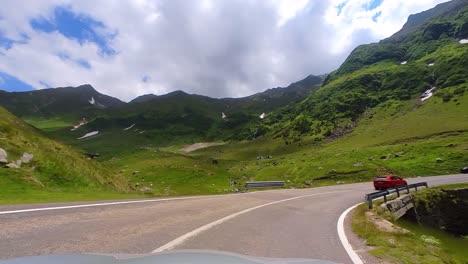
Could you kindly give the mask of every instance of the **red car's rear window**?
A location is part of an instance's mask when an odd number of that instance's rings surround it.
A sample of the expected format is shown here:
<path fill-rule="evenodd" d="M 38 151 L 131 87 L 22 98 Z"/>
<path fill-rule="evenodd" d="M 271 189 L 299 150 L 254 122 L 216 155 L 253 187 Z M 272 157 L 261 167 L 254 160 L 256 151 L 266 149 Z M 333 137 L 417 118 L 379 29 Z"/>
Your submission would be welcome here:
<path fill-rule="evenodd" d="M 387 176 L 379 176 L 374 179 L 376 180 L 380 180 L 378 181 L 387 180 Z"/>

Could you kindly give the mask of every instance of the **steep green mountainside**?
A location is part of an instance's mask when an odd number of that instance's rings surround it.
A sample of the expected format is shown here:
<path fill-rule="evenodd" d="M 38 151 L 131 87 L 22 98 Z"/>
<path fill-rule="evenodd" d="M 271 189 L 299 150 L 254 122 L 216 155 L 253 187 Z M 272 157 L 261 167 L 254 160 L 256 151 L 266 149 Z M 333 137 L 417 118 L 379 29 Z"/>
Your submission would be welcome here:
<path fill-rule="evenodd" d="M 148 95 L 138 98 L 127 104 L 120 107 L 104 110 L 95 119 L 73 131 L 68 127 L 50 129 L 51 135 L 73 145 L 95 152 L 113 152 L 117 149 L 133 149 L 143 147 L 167 146 L 177 144 L 187 144 L 204 141 L 242 139 L 256 136 L 256 132 L 249 129 L 250 125 L 260 122 L 261 118 L 273 111 L 291 103 L 298 102 L 321 84 L 323 77 L 310 76 L 285 88 L 276 88 L 244 98 L 228 98 L 218 99 L 177 91 L 162 96 Z M 98 135 L 84 140 L 79 138 L 86 134 L 98 130 Z"/>
<path fill-rule="evenodd" d="M 411 15 L 407 22 L 400 31 L 396 33 L 392 36 L 377 43 L 359 46 L 354 50 L 336 72 L 329 75 L 325 81 L 325 85 L 333 80 L 357 70 L 370 66 L 375 63 L 387 60 L 398 63 L 406 61 L 410 62 L 416 60 L 418 60 L 430 54 L 439 48 L 459 40 L 468 38 L 468 11 L 467 13 L 468 0 L 455 0 L 453 1 L 441 4 L 431 9 L 415 15 Z M 448 72 L 444 75 L 451 75 L 452 72 Z"/>
<path fill-rule="evenodd" d="M 410 15 L 406 23 L 401 30 L 389 38 L 380 41 L 384 43 L 396 43 L 401 42 L 412 36 L 412 33 L 418 31 L 427 23 L 434 18 L 437 17 L 438 21 L 431 21 L 434 22 L 427 31 L 423 32 L 427 36 L 432 35 L 435 29 L 439 28 L 439 33 L 451 34 L 456 37 L 462 38 L 466 38 L 468 33 L 468 25 L 467 21 L 460 20 L 455 23 L 456 24 L 448 23 L 449 27 L 441 27 L 446 20 L 451 20 L 453 16 L 457 16 L 459 10 L 464 8 L 467 4 L 467 0 L 455 0 L 443 3 L 442 3 L 433 8 L 414 15 Z"/>
<path fill-rule="evenodd" d="M 0 167 L 0 203 L 61 201 L 94 199 L 115 198 L 120 197 L 117 192 L 126 192 L 130 190 L 128 182 L 123 176 L 117 174 L 92 160 L 88 160 L 83 154 L 76 151 L 70 147 L 56 142 L 44 136 L 42 132 L 22 121 L 0 106 L 0 147 L 8 153 L 7 162 L 15 162 L 25 153 L 33 154 L 33 158 L 30 163 L 23 163 L 20 168 L 12 168 Z"/>
<path fill-rule="evenodd" d="M 468 45 L 459 43 L 459 39 L 467 37 L 463 29 L 468 21 L 468 0 L 458 0 L 445 5 L 439 5 L 432 11 L 425 11 L 438 16 L 428 18 L 423 14 L 425 22 L 417 28 L 401 29 L 405 34 L 396 34 L 396 36 L 406 36 L 400 41 L 393 37 L 378 43 L 360 46 L 354 50 L 339 69 L 329 75 L 321 88 L 313 92 L 303 101 L 298 104 L 291 105 L 272 114 L 257 128 L 265 134 L 290 140 L 300 140 L 301 136 L 314 136 L 316 140 L 331 139 L 343 136 L 354 129 L 362 118 L 372 115 L 373 109 L 391 100 L 413 103 L 413 107 L 401 111 L 408 114 L 433 99 L 422 98 L 430 89 L 434 96 L 442 98 L 444 103 L 460 100 L 457 107 L 468 111 L 467 104 L 461 100 L 463 94 L 468 92 Z M 435 25 L 441 24 L 450 25 L 441 29 Z M 419 15 L 414 15 L 412 20 L 417 19 Z"/>
<path fill-rule="evenodd" d="M 460 168 L 468 165 L 468 117 L 467 112 L 468 92 L 453 100 L 446 102 L 440 97 L 432 97 L 424 104 L 416 108 L 414 102 L 410 101 L 389 100 L 384 104 L 372 109 L 372 114 L 359 120 L 359 124 L 353 131 L 333 141 L 317 141 L 314 136 L 301 136 L 300 140 L 285 141 L 279 138 L 275 139 L 265 136 L 253 141 L 238 142 L 199 150 L 193 153 L 196 157 L 218 159 L 220 164 L 230 163 L 229 171 L 237 174 L 239 182 L 258 180 L 285 180 L 290 187 L 306 187 L 371 180 L 375 175 L 393 173 L 406 177 L 410 177 L 459 173 Z"/>

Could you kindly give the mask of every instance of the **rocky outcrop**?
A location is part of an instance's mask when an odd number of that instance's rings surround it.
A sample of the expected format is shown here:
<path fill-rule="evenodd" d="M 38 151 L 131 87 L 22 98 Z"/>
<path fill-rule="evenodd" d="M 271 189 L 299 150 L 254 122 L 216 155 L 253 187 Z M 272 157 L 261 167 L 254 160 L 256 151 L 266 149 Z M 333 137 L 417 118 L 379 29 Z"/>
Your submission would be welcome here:
<path fill-rule="evenodd" d="M 20 168 L 22 164 L 26 164 L 31 162 L 34 156 L 33 154 L 27 153 L 23 153 L 23 154 L 20 159 L 19 159 L 14 162 L 12 162 L 8 163 L 7 159 L 6 161 L 7 153 L 2 149 L 0 149 L 0 163 L 7 163 L 5 166 L 7 168 L 12 168 L 16 169 Z M 6 158 L 1 158 L 4 156 Z"/>
<path fill-rule="evenodd" d="M 0 163 L 8 163 L 7 158 L 8 157 L 7 153 L 4 149 L 0 148 Z"/>
<path fill-rule="evenodd" d="M 440 38 L 443 34 L 450 36 L 453 36 L 454 34 L 455 29 L 455 25 L 449 22 L 438 22 L 430 24 L 429 24 L 424 31 L 424 37 L 429 40 L 436 40 Z"/>
<path fill-rule="evenodd" d="M 33 158 L 34 157 L 33 154 L 25 153 L 24 153 L 20 159 L 20 160 L 22 163 L 26 163 L 26 164 L 30 162 Z"/>
<path fill-rule="evenodd" d="M 414 199 L 415 206 L 414 215 L 409 215 L 420 224 L 431 226 L 459 236 L 464 236 L 468 235 L 468 213 L 468 188 L 463 188 L 461 189 L 439 190 L 438 189 L 430 190 L 426 192 L 419 192 L 414 195 L 415 201 Z"/>

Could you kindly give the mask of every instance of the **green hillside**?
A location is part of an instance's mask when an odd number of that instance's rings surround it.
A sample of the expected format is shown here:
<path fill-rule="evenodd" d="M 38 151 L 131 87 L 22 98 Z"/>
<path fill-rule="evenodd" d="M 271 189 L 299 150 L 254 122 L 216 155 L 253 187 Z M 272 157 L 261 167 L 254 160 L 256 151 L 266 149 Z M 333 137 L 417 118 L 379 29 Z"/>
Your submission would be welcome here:
<path fill-rule="evenodd" d="M 304 98 L 322 83 L 323 77 L 310 76 L 285 88 L 275 88 L 243 98 L 228 98 L 218 99 L 177 91 L 162 96 L 146 95 L 138 98 L 127 104 L 117 107 L 103 110 L 85 125 L 71 132 L 71 126 L 63 124 L 60 114 L 53 116 L 45 120 L 39 120 L 32 118 L 26 118 L 28 122 L 42 129 L 49 131 L 50 135 L 65 142 L 93 152 L 98 152 L 102 154 L 119 152 L 121 150 L 137 149 L 143 147 L 165 147 L 177 144 L 189 144 L 202 141 L 223 141 L 236 140 L 255 137 L 258 132 L 253 130 L 261 120 L 259 116 L 263 114 L 267 115 L 271 112 L 292 103 L 296 103 Z M 84 140 L 77 139 L 86 134 L 94 131 L 100 131 L 97 136 Z"/>
<path fill-rule="evenodd" d="M 421 102 L 420 98 L 424 92 L 434 87 L 434 95 L 443 99 L 445 103 L 458 100 L 468 89 L 468 45 L 459 43 L 458 39 L 468 37 L 465 28 L 468 22 L 468 0 L 458 0 L 437 6 L 433 11 L 427 11 L 414 16 L 395 36 L 377 43 L 357 47 L 338 70 L 328 75 L 323 86 L 299 104 L 291 105 L 269 116 L 265 121 L 264 129 L 265 133 L 289 140 L 299 140 L 301 136 L 313 136 L 318 140 L 322 140 L 340 137 L 352 131 L 357 125 L 360 119 L 373 114 L 373 108 L 380 107 L 391 100 L 414 104 L 414 109 L 430 101 Z M 413 26 L 415 20 L 426 21 L 418 27 Z M 467 105 L 460 102 L 460 108 L 467 109 Z M 427 12 L 437 16 L 428 18 Z M 439 28 L 440 23 L 446 26 Z M 411 111 L 407 109 L 402 114 Z"/>
<path fill-rule="evenodd" d="M 82 85 L 77 87 L 63 87 L 46 89 L 24 92 L 7 92 L 0 90 L 0 105 L 7 109 L 11 112 L 37 127 L 42 129 L 53 130 L 64 127 L 71 127 L 75 125 L 84 118 L 90 120 L 101 114 L 107 109 L 116 108 L 125 104 L 125 103 L 115 98 L 99 93 L 90 85 Z"/>
<path fill-rule="evenodd" d="M 12 168 L 0 167 L 0 203 L 39 202 L 82 200 L 127 197 L 123 193 L 130 191 L 128 181 L 122 176 L 94 161 L 86 159 L 83 153 L 78 152 L 70 147 L 56 142 L 48 138 L 41 132 L 22 121 L 0 106 L 0 147 L 8 153 L 8 162 L 15 162 L 25 153 L 34 154 L 31 163 L 23 163 L 20 168 Z"/>

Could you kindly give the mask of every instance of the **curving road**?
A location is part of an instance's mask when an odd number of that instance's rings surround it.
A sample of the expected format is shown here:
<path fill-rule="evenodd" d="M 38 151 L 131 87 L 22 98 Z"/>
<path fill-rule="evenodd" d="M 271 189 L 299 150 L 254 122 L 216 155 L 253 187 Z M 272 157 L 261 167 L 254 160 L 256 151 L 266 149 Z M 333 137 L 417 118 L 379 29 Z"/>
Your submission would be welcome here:
<path fill-rule="evenodd" d="M 364 194 L 373 191 L 369 182 L 307 189 L 295 189 L 264 191 L 241 194 L 160 199 L 137 201 L 116 201 L 111 204 L 105 201 L 101 204 L 81 203 L 67 204 L 6 206 L 0 207 L 0 260 L 24 256 L 64 253 L 145 253 L 176 249 L 207 249 L 233 252 L 251 256 L 309 258 L 329 260 L 342 263 L 351 262 L 339 239 L 336 228 L 338 218 L 347 208 L 363 201 Z M 468 175 L 449 175 L 410 179 L 409 183 L 427 181 L 430 186 L 468 181 Z"/>

